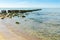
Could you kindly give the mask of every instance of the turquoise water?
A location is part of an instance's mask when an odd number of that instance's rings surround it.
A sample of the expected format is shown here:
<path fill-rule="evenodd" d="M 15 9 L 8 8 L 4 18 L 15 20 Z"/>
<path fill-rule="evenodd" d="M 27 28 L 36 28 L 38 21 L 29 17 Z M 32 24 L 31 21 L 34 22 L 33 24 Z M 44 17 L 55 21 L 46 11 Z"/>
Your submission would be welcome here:
<path fill-rule="evenodd" d="M 31 19 L 37 21 L 37 22 L 41 22 L 42 21 L 42 22 L 47 22 L 47 21 L 49 22 L 49 21 L 53 21 L 53 20 L 58 22 L 60 20 L 60 8 L 42 8 L 42 10 L 39 11 L 31 12 L 30 13 L 26 13 L 24 15 L 26 15 L 26 18 Z M 27 10 L 27 9 L 29 10 L 32 9 L 32 8 L 0 8 L 0 10 Z M 28 14 L 27 16 L 26 14 Z M 34 8 L 33 8 L 34 9 Z"/>
<path fill-rule="evenodd" d="M 37 22 L 42 22 L 40 23 L 44 22 L 48 22 L 53 21 L 60 22 L 60 8 L 42 8 L 42 10 L 33 12 L 30 12 L 23 14 L 24 16 L 25 14 L 27 19 L 35 20 Z M 0 10 L 27 10 L 28 9 L 29 10 L 33 8 L 0 8 Z M 26 14 L 27 14 L 28 15 L 26 15 Z"/>
<path fill-rule="evenodd" d="M 39 11 L 30 13 L 31 14 L 27 15 L 27 17 L 37 21 L 44 21 L 44 22 L 52 20 L 53 21 L 59 21 L 60 19 L 60 9 L 55 8 L 57 9 L 52 8 L 54 9 L 43 9 Z"/>
<path fill-rule="evenodd" d="M 41 8 L 43 9 L 39 11 L 29 12 L 22 14 L 20 15 L 25 15 L 26 17 L 25 18 L 14 16 L 16 17 L 10 18 L 0 19 L 0 24 L 4 24 L 2 25 L 1 28 L 3 26 L 4 29 L 5 29 L 4 32 L 5 32 L 6 29 L 4 27 L 8 27 L 9 28 L 14 32 L 18 34 L 17 35 L 22 32 L 22 33 L 26 34 L 30 36 L 30 35 L 38 38 L 43 38 L 43 40 L 47 40 L 47 39 L 54 40 L 60 40 L 60 9 L 58 8 Z M 6 10 L 10 9 L 15 10 L 15 8 L 12 9 L 13 8 L 9 8 L 7 9 L 3 9 Z M 21 24 L 16 24 L 16 22 L 19 22 Z M 19 9 L 20 10 L 22 8 L 16 8 L 18 10 Z M 22 11 L 24 9 L 23 7 Z M 4 31 L 2 29 L 0 30 Z M 27 9 L 29 9 L 28 7 Z M 44 39 L 45 37 L 46 39 Z M 25 7 L 25 9 L 26 9 L 26 8 Z M 1 8 L 1 10 L 2 10 L 2 9 Z M 3 25 L 6 25 L 4 26 Z"/>

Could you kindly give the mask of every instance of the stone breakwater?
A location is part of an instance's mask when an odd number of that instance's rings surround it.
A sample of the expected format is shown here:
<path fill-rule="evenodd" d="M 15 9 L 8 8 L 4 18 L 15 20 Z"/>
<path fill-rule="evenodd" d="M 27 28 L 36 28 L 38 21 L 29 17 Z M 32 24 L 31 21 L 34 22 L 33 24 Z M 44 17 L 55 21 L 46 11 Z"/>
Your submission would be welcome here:
<path fill-rule="evenodd" d="M 23 13 L 30 12 L 42 10 L 43 9 L 34 9 L 32 10 L 1 10 L 0 13 Z"/>
<path fill-rule="evenodd" d="M 0 10 L 0 15 L 1 19 L 5 19 L 3 18 L 7 17 L 11 18 L 16 16 L 25 18 L 25 17 L 24 13 L 36 11 L 43 10 L 41 9 L 34 9 L 32 10 Z"/>

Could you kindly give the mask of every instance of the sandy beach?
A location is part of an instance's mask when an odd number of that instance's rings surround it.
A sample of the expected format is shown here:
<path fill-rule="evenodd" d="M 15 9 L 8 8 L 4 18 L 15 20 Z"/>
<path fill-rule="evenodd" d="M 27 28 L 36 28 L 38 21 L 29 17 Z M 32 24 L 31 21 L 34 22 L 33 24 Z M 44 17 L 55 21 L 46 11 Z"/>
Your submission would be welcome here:
<path fill-rule="evenodd" d="M 0 40 L 40 40 L 38 38 L 34 37 L 24 32 L 24 30 L 22 28 L 19 29 L 18 30 L 19 26 L 21 27 L 24 27 L 22 25 L 25 25 L 26 27 L 29 26 L 30 22 L 32 22 L 32 21 L 29 21 L 29 22 L 28 21 L 26 21 L 27 24 L 24 24 L 26 22 L 24 21 L 22 24 L 18 25 L 14 23 L 16 21 L 15 19 L 13 20 L 11 19 L 10 21 L 9 18 L 3 19 L 4 20 L 0 19 Z M 9 22 L 14 22 L 10 24 Z M 12 26 L 11 24 L 13 24 Z M 9 20 L 9 21 L 6 20 Z M 6 22 L 8 22 L 6 23 Z M 16 26 L 14 27 L 14 26 Z M 23 20 L 23 19 L 22 19 Z M 28 25 L 27 25 L 28 24 Z"/>
<path fill-rule="evenodd" d="M 27 40 L 27 39 L 21 36 L 17 36 L 16 34 L 11 31 L 11 29 L 8 29 L 7 26 L 0 22 L 0 40 Z M 9 25 L 9 27 L 10 27 L 10 26 Z"/>

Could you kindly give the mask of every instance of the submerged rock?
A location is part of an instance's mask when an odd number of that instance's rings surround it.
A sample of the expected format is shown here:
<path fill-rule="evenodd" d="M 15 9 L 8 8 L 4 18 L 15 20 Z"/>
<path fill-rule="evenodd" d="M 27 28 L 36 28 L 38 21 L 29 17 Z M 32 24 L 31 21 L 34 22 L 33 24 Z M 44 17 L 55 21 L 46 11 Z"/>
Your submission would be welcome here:
<path fill-rule="evenodd" d="M 23 15 L 22 17 L 24 18 L 27 17 Z"/>
<path fill-rule="evenodd" d="M 16 24 L 21 24 L 18 22 L 16 22 Z"/>
<path fill-rule="evenodd" d="M 5 18 L 0 18 L 3 19 Z"/>

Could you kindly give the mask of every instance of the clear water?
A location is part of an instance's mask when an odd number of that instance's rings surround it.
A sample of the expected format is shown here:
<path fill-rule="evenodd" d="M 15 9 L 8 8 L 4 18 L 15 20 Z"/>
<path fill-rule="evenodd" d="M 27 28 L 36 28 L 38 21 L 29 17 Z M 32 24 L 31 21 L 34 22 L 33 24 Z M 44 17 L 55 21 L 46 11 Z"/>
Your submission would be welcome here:
<path fill-rule="evenodd" d="M 32 36 L 34 36 L 40 38 L 40 37 L 43 38 L 45 37 L 46 38 L 46 40 L 49 39 L 50 36 L 50 40 L 54 40 L 54 37 L 56 40 L 59 40 L 60 38 L 59 35 L 60 35 L 60 31 L 59 31 L 60 30 L 60 8 L 44 8 L 41 10 L 40 11 L 35 11 L 35 12 L 28 12 L 28 13 L 24 13 L 23 15 L 27 16 L 25 18 L 22 18 L 22 17 L 17 17 L 17 16 L 10 19 L 10 18 L 6 18 L 2 20 L 2 19 L 0 19 L 0 22 L 2 22 L 5 25 L 8 26 L 9 28 L 12 28 L 15 33 L 19 33 L 22 32 L 26 34 L 28 34 Z M 20 24 L 19 25 L 15 24 L 16 21 L 20 22 Z M 21 8 L 16 8 L 17 10 Z M 12 8 L 8 8 L 7 11 L 8 9 L 12 9 Z M 15 8 L 13 8 L 14 10 Z M 58 37 L 57 39 L 56 37 Z M 45 40 L 44 38 L 43 40 Z M 22 9 L 23 10 L 23 8 Z M 26 14 L 28 14 L 26 15 Z M 18 30 L 16 31 L 16 30 Z M 55 37 L 55 36 L 57 36 Z M 51 38 L 53 38 L 51 39 Z M 25 8 L 26 9 L 26 8 Z M 27 9 L 28 9 L 28 8 Z M 1 9 L 2 10 L 2 9 Z M 1 29 L 2 30 L 2 29 Z M 42 37 L 41 37 L 42 36 Z"/>
<path fill-rule="evenodd" d="M 10 20 L 11 22 L 12 20 L 15 21 L 20 21 L 21 22 L 21 20 L 27 20 L 30 19 L 28 20 L 33 20 L 33 21 L 38 23 L 38 24 L 42 23 L 45 24 L 43 23 L 47 24 L 45 23 L 49 24 L 47 23 L 54 24 L 60 24 L 60 9 L 58 8 L 42 8 L 42 10 L 33 12 L 29 12 L 22 15 L 25 15 L 27 17 L 23 18 L 15 17 L 11 19 Z M 25 9 L 29 9 L 29 10 L 33 8 L 0 8 L 0 10 L 4 10 L 2 9 L 6 10 L 10 9 L 11 10 L 18 10 L 23 9 L 21 10 Z M 6 23 L 10 21 L 9 20 L 10 19 L 4 19 Z M 13 25 L 12 22 L 11 24 Z M 25 23 L 23 21 L 22 22 Z M 40 26 L 39 24 L 38 26 Z M 27 14 L 29 15 L 26 15 Z M 14 25 L 15 25 L 15 24 L 14 23 Z"/>

